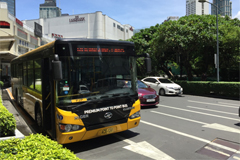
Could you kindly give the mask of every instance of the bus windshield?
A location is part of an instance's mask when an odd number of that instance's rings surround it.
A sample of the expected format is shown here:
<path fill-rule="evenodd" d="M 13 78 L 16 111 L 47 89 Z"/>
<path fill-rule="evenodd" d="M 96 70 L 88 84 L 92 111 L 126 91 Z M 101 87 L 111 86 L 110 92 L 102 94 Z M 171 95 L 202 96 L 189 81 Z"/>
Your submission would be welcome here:
<path fill-rule="evenodd" d="M 57 81 L 56 85 L 57 93 L 57 102 L 62 104 L 71 103 L 77 99 L 81 99 L 85 101 L 110 98 L 118 96 L 135 95 L 137 94 L 136 83 L 137 83 L 135 63 L 135 57 L 124 55 L 119 56 L 66 56 L 60 57 L 60 61 L 62 62 L 63 80 Z M 130 87 L 126 86 L 126 81 L 130 81 L 135 84 Z M 76 102 L 82 102 L 81 100 Z"/>

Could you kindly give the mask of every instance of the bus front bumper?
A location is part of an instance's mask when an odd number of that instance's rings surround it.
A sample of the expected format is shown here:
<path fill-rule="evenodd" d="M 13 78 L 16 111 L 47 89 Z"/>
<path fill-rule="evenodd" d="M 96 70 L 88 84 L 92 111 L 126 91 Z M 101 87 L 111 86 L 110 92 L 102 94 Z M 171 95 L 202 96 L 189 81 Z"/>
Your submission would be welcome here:
<path fill-rule="evenodd" d="M 88 131 L 84 127 L 82 130 L 70 132 L 60 132 L 58 128 L 57 130 L 57 139 L 58 143 L 63 144 L 71 143 L 75 142 L 82 141 L 90 139 L 95 138 L 106 135 L 124 131 L 138 126 L 140 122 L 140 117 L 132 119 L 128 119 L 128 122 L 126 123 L 106 127 Z"/>

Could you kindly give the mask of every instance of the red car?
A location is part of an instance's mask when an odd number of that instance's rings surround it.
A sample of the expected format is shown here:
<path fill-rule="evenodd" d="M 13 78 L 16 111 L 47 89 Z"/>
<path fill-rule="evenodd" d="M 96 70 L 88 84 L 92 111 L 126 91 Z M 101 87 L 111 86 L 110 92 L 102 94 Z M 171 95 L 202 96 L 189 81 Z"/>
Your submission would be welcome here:
<path fill-rule="evenodd" d="M 142 81 L 138 80 L 137 85 L 138 83 L 138 96 L 140 100 L 141 104 L 141 106 L 150 106 L 159 104 L 159 96 L 154 89 L 150 88 L 150 86 L 148 86 L 144 83 Z"/>

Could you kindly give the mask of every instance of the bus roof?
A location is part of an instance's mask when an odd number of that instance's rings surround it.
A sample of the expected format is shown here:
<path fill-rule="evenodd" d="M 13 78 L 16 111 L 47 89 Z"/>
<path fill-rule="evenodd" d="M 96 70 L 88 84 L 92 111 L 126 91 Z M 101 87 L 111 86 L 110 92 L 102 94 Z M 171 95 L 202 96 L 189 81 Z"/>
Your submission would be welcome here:
<path fill-rule="evenodd" d="M 60 38 L 56 40 L 56 43 L 60 43 L 73 42 L 71 43 L 78 42 L 83 42 L 92 43 L 96 43 L 96 42 L 101 44 L 102 43 L 107 44 L 111 44 L 115 43 L 113 44 L 126 45 L 134 45 L 134 43 L 133 42 L 125 41 L 118 40 L 102 39 L 95 39 L 79 38 Z"/>
<path fill-rule="evenodd" d="M 72 43 L 84 42 L 85 43 L 90 43 L 107 44 L 124 45 L 133 46 L 134 44 L 133 42 L 125 41 L 116 40 L 102 39 L 94 39 L 78 38 L 60 38 L 56 40 L 39 47 L 23 54 L 17 57 L 12 60 L 13 61 L 20 58 L 24 58 L 26 56 L 30 56 L 36 52 L 40 52 L 41 51 L 55 46 L 55 44 L 59 44 Z"/>
<path fill-rule="evenodd" d="M 31 54 L 37 52 L 35 51 L 40 51 L 54 46 L 55 42 L 56 41 L 51 41 L 53 42 L 48 43 L 37 48 L 23 54 L 13 59 L 12 61 L 16 60 L 14 59 L 22 58 L 26 56 L 31 55 Z"/>

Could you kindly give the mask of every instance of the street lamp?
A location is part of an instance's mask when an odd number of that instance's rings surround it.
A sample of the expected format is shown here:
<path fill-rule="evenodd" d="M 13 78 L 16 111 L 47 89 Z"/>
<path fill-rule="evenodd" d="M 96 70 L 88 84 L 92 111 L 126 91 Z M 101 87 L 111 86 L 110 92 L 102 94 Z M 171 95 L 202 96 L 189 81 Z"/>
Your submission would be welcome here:
<path fill-rule="evenodd" d="M 216 59 L 217 71 L 217 82 L 219 82 L 219 47 L 218 32 L 218 6 L 214 5 L 214 4 L 209 2 L 206 0 L 198 0 L 198 2 L 203 3 L 205 2 L 210 4 L 214 6 L 215 8 L 216 6 L 216 20 L 217 34 L 216 32 L 217 36 L 217 55 Z"/>

